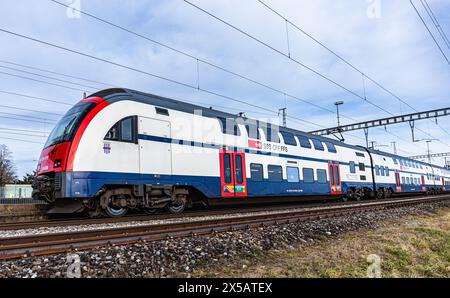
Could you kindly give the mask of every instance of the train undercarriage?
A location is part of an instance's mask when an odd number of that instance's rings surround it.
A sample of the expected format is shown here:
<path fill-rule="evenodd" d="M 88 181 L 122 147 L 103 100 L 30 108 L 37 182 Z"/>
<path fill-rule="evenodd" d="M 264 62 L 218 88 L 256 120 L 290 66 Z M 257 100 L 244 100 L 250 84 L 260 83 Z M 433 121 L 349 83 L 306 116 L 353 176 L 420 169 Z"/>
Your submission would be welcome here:
<path fill-rule="evenodd" d="M 130 210 L 142 211 L 148 214 L 152 214 L 166 209 L 170 212 L 176 214 L 181 213 L 187 208 L 191 207 L 192 203 L 190 199 L 190 189 L 176 186 L 150 185 L 106 185 L 92 198 L 84 198 L 78 199 L 74 198 L 66 199 L 62 198 L 60 178 L 57 174 L 52 175 L 43 175 L 36 177 L 33 183 L 33 198 L 42 200 L 52 205 L 51 213 L 69 213 L 84 212 L 90 217 L 100 217 L 105 215 L 111 217 L 119 217 L 123 216 Z"/>

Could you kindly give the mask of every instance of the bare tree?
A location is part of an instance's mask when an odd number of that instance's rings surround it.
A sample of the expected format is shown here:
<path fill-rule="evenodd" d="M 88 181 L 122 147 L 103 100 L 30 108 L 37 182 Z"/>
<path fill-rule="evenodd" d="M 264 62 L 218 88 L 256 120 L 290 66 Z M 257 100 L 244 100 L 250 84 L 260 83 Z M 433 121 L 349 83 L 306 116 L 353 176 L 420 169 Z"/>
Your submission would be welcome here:
<path fill-rule="evenodd" d="M 15 167 L 12 161 L 12 158 L 11 153 L 6 145 L 0 145 L 0 186 L 4 186 L 4 185 L 9 183 L 13 183 L 16 179 Z"/>

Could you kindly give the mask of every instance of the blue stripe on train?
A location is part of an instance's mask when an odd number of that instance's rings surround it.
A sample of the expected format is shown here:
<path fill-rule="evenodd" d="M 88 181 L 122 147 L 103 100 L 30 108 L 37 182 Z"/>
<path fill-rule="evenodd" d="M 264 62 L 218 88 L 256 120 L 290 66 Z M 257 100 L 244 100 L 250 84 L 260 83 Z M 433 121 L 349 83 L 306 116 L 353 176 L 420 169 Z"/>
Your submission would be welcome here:
<path fill-rule="evenodd" d="M 180 175 L 163 175 L 124 173 L 101 172 L 66 172 L 66 181 L 65 196 L 74 198 L 91 197 L 95 195 L 104 185 L 148 184 L 159 185 L 186 185 L 194 187 L 210 198 L 217 198 L 221 196 L 220 189 L 220 181 L 219 177 L 188 176 Z M 302 181 L 296 183 L 288 182 L 284 180 L 280 182 L 274 182 L 266 180 L 257 182 L 247 179 L 247 184 L 249 197 L 266 196 L 288 196 L 311 195 L 326 195 L 330 194 L 330 189 L 329 182 L 322 184 L 316 182 L 312 183 L 306 183 Z M 372 188 L 372 183 L 342 182 L 342 189 L 344 193 L 351 187 L 365 187 Z M 403 185 L 402 192 L 422 192 L 421 186 Z M 377 187 L 390 187 L 395 190 L 395 184 L 378 184 Z"/>

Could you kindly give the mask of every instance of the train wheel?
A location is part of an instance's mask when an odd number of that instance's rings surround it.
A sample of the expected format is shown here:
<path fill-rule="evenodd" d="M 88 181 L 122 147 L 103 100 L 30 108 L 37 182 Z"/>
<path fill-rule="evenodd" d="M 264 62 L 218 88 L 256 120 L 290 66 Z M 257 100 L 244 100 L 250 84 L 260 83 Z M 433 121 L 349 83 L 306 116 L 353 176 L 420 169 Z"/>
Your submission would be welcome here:
<path fill-rule="evenodd" d="M 386 198 L 385 197 L 385 193 L 384 190 L 380 188 L 377 192 L 376 194 L 376 198 L 377 200 L 382 199 Z"/>
<path fill-rule="evenodd" d="M 171 203 L 168 207 L 169 212 L 170 212 L 174 214 L 179 214 L 183 212 L 186 209 L 187 205 L 187 200 L 186 196 L 179 196 L 176 200 Z"/>
<path fill-rule="evenodd" d="M 128 211 L 128 209 L 127 208 L 119 207 L 111 205 L 108 205 L 105 210 L 104 210 L 107 215 L 111 217 L 121 217 L 125 215 Z"/>

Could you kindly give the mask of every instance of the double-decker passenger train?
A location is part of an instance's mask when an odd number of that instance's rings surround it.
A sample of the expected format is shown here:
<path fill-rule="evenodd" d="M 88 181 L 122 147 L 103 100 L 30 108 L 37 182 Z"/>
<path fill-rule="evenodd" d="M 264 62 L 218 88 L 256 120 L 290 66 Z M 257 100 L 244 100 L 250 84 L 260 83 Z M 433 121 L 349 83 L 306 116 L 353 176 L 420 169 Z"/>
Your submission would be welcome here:
<path fill-rule="evenodd" d="M 233 204 L 250 202 L 296 200 L 317 197 L 324 199 L 340 198 L 358 200 L 366 198 L 387 198 L 400 193 L 437 193 L 450 189 L 450 173 L 448 169 L 393 154 L 351 145 L 288 128 L 166 98 L 127 89 L 109 89 L 94 94 L 84 99 L 69 110 L 58 123 L 49 136 L 39 160 L 33 195 L 69 212 L 84 211 L 93 216 L 105 213 L 110 216 L 122 216 L 131 208 L 151 213 L 166 207 L 171 213 L 179 213 L 196 203 L 211 205 L 225 202 Z"/>

